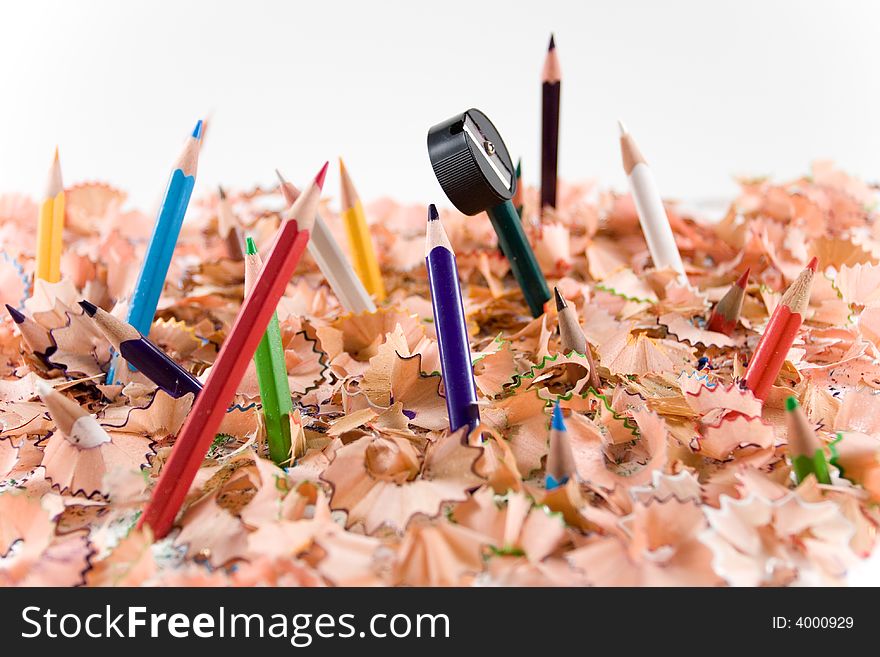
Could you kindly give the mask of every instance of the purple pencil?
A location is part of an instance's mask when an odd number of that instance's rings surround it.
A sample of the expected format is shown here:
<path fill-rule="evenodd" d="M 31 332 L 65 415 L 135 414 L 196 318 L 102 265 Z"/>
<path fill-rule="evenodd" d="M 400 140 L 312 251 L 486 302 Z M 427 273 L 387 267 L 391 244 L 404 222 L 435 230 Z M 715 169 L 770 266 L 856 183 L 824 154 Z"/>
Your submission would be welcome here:
<path fill-rule="evenodd" d="M 141 373 L 174 398 L 178 398 L 188 393 L 193 393 L 196 397 L 202 390 L 201 382 L 167 355 L 160 348 L 130 325 L 120 320 L 88 301 L 78 302 L 88 316 L 94 319 L 95 323 L 119 354 Z"/>
<path fill-rule="evenodd" d="M 426 264 L 441 362 L 441 370 L 451 431 L 467 426 L 472 430 L 478 425 L 480 419 L 466 322 L 455 255 L 435 206 L 430 204 L 426 236 Z"/>

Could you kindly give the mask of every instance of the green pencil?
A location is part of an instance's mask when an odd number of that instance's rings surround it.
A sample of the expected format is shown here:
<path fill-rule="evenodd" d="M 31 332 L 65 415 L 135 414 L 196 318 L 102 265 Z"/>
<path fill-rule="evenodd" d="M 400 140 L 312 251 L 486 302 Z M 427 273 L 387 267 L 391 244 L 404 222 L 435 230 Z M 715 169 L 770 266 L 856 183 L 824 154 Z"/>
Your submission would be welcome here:
<path fill-rule="evenodd" d="M 291 439 L 290 416 L 293 408 L 277 313 L 274 313 L 262 338 L 255 352 L 254 359 L 261 398 L 270 456 L 277 465 L 286 466 L 291 465 Z M 253 239 L 248 237 L 246 241 L 245 274 L 245 296 L 249 293 L 259 274 L 262 263 Z"/>
<path fill-rule="evenodd" d="M 508 200 L 487 210 L 488 215 L 497 235 L 499 243 L 503 252 L 509 260 L 512 272 L 522 291 L 533 317 L 540 317 L 543 312 L 544 303 L 551 298 L 548 286 L 524 231 L 520 217 L 517 213 L 512 202 Z"/>
<path fill-rule="evenodd" d="M 827 460 L 822 446 L 815 434 L 795 397 L 789 396 L 786 401 L 787 434 L 791 463 L 798 485 L 810 474 L 814 474 L 818 482 L 822 484 L 831 484 Z"/>

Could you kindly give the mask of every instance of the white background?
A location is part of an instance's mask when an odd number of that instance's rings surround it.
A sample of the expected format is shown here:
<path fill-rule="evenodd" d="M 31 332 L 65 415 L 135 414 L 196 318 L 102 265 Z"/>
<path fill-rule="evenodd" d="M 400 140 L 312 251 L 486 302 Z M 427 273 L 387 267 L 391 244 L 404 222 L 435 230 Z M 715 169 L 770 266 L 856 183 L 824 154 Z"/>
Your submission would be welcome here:
<path fill-rule="evenodd" d="M 595 177 L 604 185 L 623 188 L 615 119 L 625 120 L 654 169 L 664 196 L 698 200 L 734 193 L 732 174 L 799 175 L 816 158 L 833 158 L 846 169 L 872 179 L 880 177 L 880 73 L 880 2 L 770 1 L 707 2 L 703 0 L 605 2 L 503 1 L 383 2 L 281 1 L 5 2 L 0 10 L 0 191 L 41 192 L 55 143 L 59 143 L 66 182 L 103 178 L 131 192 L 133 202 L 149 210 L 164 190 L 170 163 L 198 117 L 214 113 L 200 165 L 196 195 L 222 183 L 236 188 L 271 182 L 276 165 L 301 184 L 327 159 L 334 161 L 326 192 L 339 196 L 335 158 L 342 154 L 364 199 L 388 195 L 407 202 L 445 201 L 428 164 L 424 137 L 429 126 L 473 105 L 485 111 L 498 126 L 514 156 L 522 155 L 526 182 L 537 183 L 541 68 L 550 31 L 556 34 L 563 75 L 560 174 L 569 181 Z"/>

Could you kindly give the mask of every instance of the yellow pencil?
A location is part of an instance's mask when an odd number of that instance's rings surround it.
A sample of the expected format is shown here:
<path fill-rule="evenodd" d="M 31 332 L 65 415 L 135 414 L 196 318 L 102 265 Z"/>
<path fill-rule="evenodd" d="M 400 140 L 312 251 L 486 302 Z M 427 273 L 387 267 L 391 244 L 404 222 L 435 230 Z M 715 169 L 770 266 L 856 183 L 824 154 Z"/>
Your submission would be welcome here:
<path fill-rule="evenodd" d="M 362 204 L 352 183 L 343 162 L 340 157 L 341 197 L 342 210 L 341 215 L 344 221 L 356 271 L 367 292 L 380 302 L 384 300 L 386 296 L 385 289 Z"/>
<path fill-rule="evenodd" d="M 60 264 L 63 236 L 65 201 L 58 150 L 56 146 L 54 161 L 50 172 L 44 199 L 40 206 L 38 221 L 35 277 L 53 283 L 60 281 Z"/>

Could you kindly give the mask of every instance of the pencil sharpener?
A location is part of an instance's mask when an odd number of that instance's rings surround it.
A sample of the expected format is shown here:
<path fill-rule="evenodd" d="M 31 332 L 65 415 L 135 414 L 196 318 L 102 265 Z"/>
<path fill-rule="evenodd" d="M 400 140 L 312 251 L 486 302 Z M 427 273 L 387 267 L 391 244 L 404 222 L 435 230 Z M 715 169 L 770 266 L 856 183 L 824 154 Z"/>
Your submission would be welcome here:
<path fill-rule="evenodd" d="M 516 178 L 511 157 L 498 131 L 486 115 L 479 110 L 472 108 L 430 128 L 427 137 L 428 152 L 433 170 L 442 189 L 454 206 L 463 213 L 470 216 L 475 215 L 512 198 L 516 190 Z"/>

